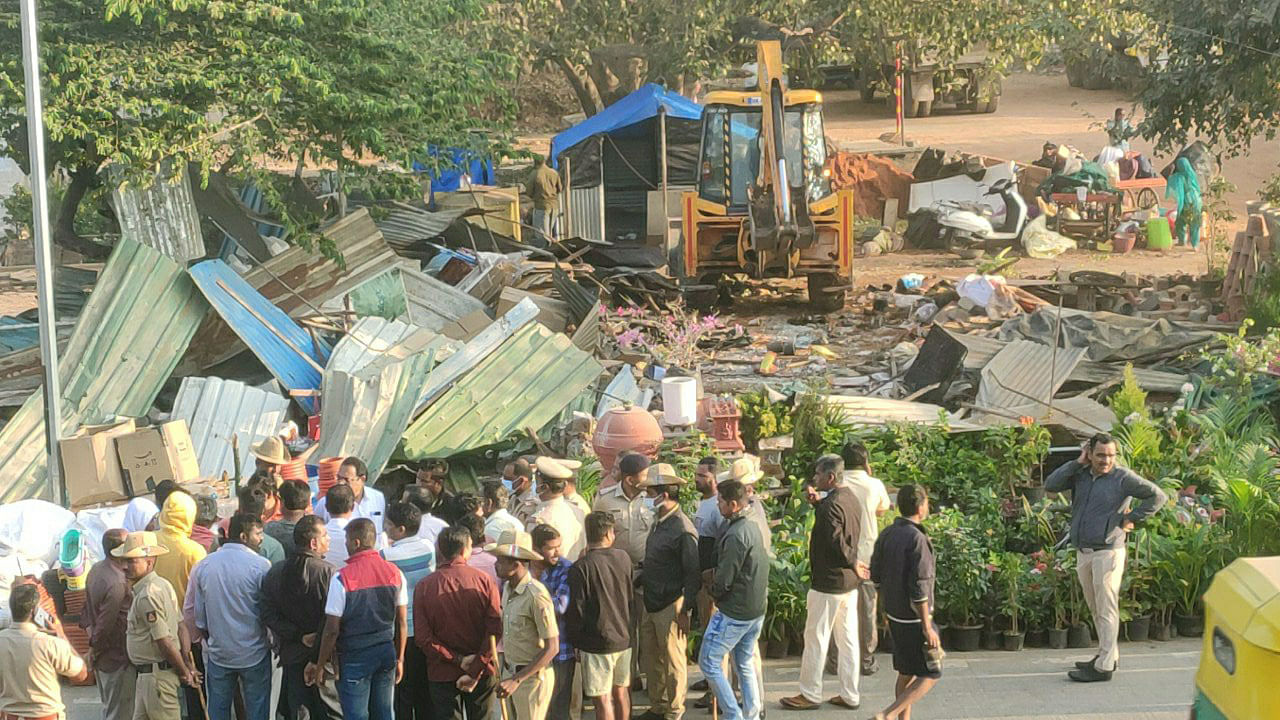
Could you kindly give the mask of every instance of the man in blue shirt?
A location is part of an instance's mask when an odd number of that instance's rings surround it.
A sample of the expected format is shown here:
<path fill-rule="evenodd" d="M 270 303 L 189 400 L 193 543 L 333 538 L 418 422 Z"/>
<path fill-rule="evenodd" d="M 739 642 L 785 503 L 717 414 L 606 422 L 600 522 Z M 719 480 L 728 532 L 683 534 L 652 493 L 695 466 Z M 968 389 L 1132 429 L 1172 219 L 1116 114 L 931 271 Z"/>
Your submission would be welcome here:
<path fill-rule="evenodd" d="M 564 622 L 570 599 L 568 576 L 572 564 L 561 554 L 562 540 L 558 531 L 549 525 L 537 525 L 531 532 L 533 550 L 543 558 L 530 564 L 532 573 L 545 586 L 553 601 L 560 640 L 559 649 L 552 662 L 554 686 L 548 712 L 548 718 L 569 718 L 573 692 L 576 658 L 574 649 L 566 638 Z"/>
<path fill-rule="evenodd" d="M 263 580 L 271 564 L 257 553 L 264 534 L 260 516 L 239 512 L 232 517 L 226 542 L 216 551 L 196 565 L 188 584 L 188 593 L 192 598 L 196 626 L 205 642 L 205 656 L 210 720 L 231 720 L 233 700 L 238 686 L 243 693 L 247 720 L 269 720 L 272 676 L 272 659 L 266 628 L 261 619 L 259 607 Z"/>
<path fill-rule="evenodd" d="M 434 545 L 419 536 L 421 512 L 415 505 L 408 503 L 393 503 L 387 508 L 383 526 L 390 546 L 382 551 L 382 556 L 398 568 L 404 576 L 408 594 L 412 598 L 416 586 L 435 569 Z M 398 720 L 430 720 L 431 706 L 425 653 L 414 643 L 406 643 L 403 677 L 395 688 L 395 715 Z M 413 613 L 407 613 L 407 635 L 412 636 L 414 632 Z"/>

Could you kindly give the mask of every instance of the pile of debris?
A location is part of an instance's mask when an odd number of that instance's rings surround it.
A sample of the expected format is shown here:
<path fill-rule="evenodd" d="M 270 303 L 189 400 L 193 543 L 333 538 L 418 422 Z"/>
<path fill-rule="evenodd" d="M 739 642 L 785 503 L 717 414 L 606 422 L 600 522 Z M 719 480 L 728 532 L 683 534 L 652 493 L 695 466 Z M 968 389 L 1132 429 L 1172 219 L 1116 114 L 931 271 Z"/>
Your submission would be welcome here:
<path fill-rule="evenodd" d="M 119 502 L 147 492 L 162 480 L 213 483 L 225 492 L 254 469 L 250 447 L 285 428 L 304 478 L 328 458 L 355 455 L 366 460 L 372 478 L 399 481 L 387 468 L 402 463 L 414 467 L 477 452 L 557 428 L 576 411 L 594 408 L 609 374 L 599 353 L 601 305 L 622 298 L 652 309 L 663 306 L 676 286 L 656 272 L 609 261 L 609 246 L 571 241 L 540 249 L 523 242 L 518 188 L 472 188 L 436 197 L 436 210 L 403 203 L 371 203 L 321 225 L 319 232 L 341 260 L 284 243 L 244 192 L 196 193 L 185 177 L 115 198 L 122 234 L 106 263 L 62 275 L 69 304 L 75 288 L 92 287 L 79 306 L 59 303 L 60 316 L 79 315 L 67 328 L 59 359 L 64 471 L 72 506 Z M 0 360 L 0 402 L 11 413 L 0 432 L 0 504 L 27 498 L 56 499 L 46 460 L 40 350 L 17 333 L 33 331 L 27 318 L 0 319 L 0 341 L 18 338 Z M 223 231 L 222 250 L 208 259 L 200 218 Z"/>

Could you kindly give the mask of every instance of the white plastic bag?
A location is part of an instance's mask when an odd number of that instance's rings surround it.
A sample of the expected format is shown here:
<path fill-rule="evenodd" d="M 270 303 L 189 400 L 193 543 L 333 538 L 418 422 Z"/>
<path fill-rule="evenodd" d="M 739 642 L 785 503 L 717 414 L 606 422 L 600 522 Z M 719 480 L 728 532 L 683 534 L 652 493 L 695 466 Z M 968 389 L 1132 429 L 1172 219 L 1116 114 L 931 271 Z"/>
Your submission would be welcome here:
<path fill-rule="evenodd" d="M 0 505 L 0 554 L 14 553 L 25 559 L 41 561 L 51 566 L 57 559 L 57 545 L 63 533 L 75 523 L 75 515 L 62 507 L 42 500 L 23 500 L 17 502 Z"/>
<path fill-rule="evenodd" d="M 1076 249 L 1077 245 L 1075 241 L 1054 231 L 1048 230 L 1046 217 L 1041 215 L 1030 222 L 1023 231 L 1022 240 L 1024 248 L 1030 257 L 1042 259 L 1051 259 L 1069 250 Z"/>

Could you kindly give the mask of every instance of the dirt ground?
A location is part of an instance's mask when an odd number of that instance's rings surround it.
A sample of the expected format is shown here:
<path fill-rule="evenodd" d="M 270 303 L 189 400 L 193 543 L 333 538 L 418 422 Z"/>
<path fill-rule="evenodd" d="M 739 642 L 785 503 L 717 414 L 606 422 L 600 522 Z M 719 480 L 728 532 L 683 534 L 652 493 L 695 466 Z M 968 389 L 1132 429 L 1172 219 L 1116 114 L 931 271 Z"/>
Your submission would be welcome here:
<path fill-rule="evenodd" d="M 1091 91 L 1070 87 L 1064 74 L 1017 73 L 1006 79 L 999 111 L 990 115 L 973 115 L 938 106 L 931 117 L 906 120 L 907 138 L 915 144 L 976 153 L 1028 163 L 1037 158 L 1045 141 L 1072 144 L 1088 155 L 1099 151 L 1107 139 L 1100 127 L 1089 127 L 1110 117 L 1117 106 L 1142 115 L 1125 92 L 1111 90 Z M 1207 260 L 1203 246 L 1199 254 L 1184 250 L 1162 252 L 1137 251 L 1121 256 L 1077 250 L 1051 260 L 1022 259 L 1010 274 L 1027 277 L 1048 275 L 1058 269 L 1073 270 L 1085 269 L 1160 275 L 1206 272 Z M 836 142 L 872 140 L 894 131 L 894 119 L 883 97 L 868 105 L 861 102 L 855 90 L 824 91 L 826 132 Z M 935 273 L 948 277 L 962 277 L 974 266 L 947 254 L 908 252 L 858 260 L 856 285 L 888 283 L 907 272 Z M 1280 140 L 1256 143 L 1249 155 L 1224 161 L 1222 174 L 1239 188 L 1227 199 L 1239 215 L 1243 215 L 1244 203 L 1255 198 L 1266 178 L 1280 169 Z M 532 150 L 547 152 L 549 135 L 529 134 L 519 139 Z M 1130 145 L 1155 157 L 1158 168 L 1168 159 L 1155 156 L 1151 144 L 1136 138 Z"/>

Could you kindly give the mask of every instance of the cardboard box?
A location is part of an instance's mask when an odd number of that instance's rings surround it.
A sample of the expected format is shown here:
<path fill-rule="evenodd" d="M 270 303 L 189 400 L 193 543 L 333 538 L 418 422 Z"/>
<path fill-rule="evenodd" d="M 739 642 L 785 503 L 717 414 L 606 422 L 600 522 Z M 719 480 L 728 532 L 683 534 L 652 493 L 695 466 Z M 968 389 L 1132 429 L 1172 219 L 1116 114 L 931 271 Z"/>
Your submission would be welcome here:
<path fill-rule="evenodd" d="M 144 494 L 154 488 L 156 484 L 167 479 L 178 483 L 195 482 L 200 479 L 198 463 L 185 420 L 178 420 L 150 427 L 116 438 L 116 445 L 126 487 L 136 494 Z"/>
<path fill-rule="evenodd" d="M 59 443 L 62 473 L 65 478 L 71 507 L 80 507 L 97 503 L 122 501 L 129 498 L 123 480 L 119 458 L 115 442 L 117 438 L 134 432 L 136 428 L 132 418 L 117 423 L 85 427 L 73 437 L 62 439 Z"/>

